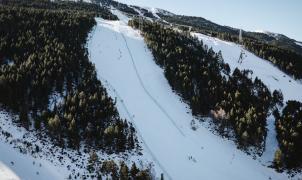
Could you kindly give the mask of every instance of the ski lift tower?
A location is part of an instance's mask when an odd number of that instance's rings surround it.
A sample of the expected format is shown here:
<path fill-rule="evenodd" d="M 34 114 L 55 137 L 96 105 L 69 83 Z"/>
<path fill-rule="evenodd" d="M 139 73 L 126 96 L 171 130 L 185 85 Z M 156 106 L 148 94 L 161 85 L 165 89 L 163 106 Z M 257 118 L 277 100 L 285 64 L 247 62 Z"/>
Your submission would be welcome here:
<path fill-rule="evenodd" d="M 239 45 L 241 49 L 240 56 L 239 55 L 238 63 L 240 63 L 241 64 L 245 56 L 244 46 L 243 45 L 242 31 L 240 28 L 239 33 L 239 44 L 241 45 Z"/>
<path fill-rule="evenodd" d="M 239 35 L 239 42 L 242 46 L 243 39 L 242 38 L 242 30 L 240 28 Z"/>
<path fill-rule="evenodd" d="M 143 29 L 142 28 L 142 18 L 139 14 L 138 16 L 139 24 L 139 30 Z"/>

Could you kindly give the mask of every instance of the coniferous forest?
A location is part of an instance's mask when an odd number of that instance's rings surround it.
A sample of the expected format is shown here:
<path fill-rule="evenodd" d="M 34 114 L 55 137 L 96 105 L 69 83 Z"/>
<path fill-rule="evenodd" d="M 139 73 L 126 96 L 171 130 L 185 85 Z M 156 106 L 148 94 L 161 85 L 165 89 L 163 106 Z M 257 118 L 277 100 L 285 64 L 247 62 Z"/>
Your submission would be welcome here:
<path fill-rule="evenodd" d="M 296 79 L 301 79 L 302 77 L 302 55 L 299 54 L 293 51 L 281 48 L 271 45 L 266 44 L 250 38 L 244 38 L 244 42 L 243 43 L 245 48 L 262 58 L 268 60 L 275 65 L 281 70 L 292 76 Z"/>
<path fill-rule="evenodd" d="M 94 14 L 75 11 L 48 10 L 36 8 L 1 6 L 1 16 L 0 20 L 1 26 L 1 59 L 0 88 L 1 94 L 0 99 L 3 104 L 18 113 L 20 118 L 20 122 L 26 127 L 33 123 L 36 128 L 46 127 L 49 132 L 59 145 L 65 146 L 65 139 L 68 145 L 77 148 L 82 140 L 94 146 L 100 147 L 109 151 L 123 151 L 134 148 L 135 136 L 134 128 L 124 120 L 120 119 L 117 111 L 114 106 L 115 102 L 108 96 L 103 86 L 97 78 L 94 66 L 89 62 L 87 51 L 85 45 L 87 36 L 95 24 Z M 61 102 L 54 102 L 54 107 L 50 108 L 50 99 L 54 93 L 60 94 L 62 99 Z"/>
<path fill-rule="evenodd" d="M 269 61 L 283 71 L 297 79 L 302 79 L 302 53 L 300 49 L 292 46 L 283 45 L 275 41 L 275 39 L 264 34 L 251 32 L 243 32 L 243 41 L 242 43 L 246 49 L 252 52 L 260 57 Z M 188 29 L 187 25 L 191 27 L 193 31 L 198 32 L 215 37 L 228 41 L 239 43 L 238 32 L 239 34 L 239 29 L 235 29 L 230 27 L 225 26 L 221 26 L 205 19 L 200 17 L 183 16 L 177 15 L 173 16 L 165 15 L 160 15 L 163 19 L 171 23 L 174 23 L 184 29 Z"/>
<path fill-rule="evenodd" d="M 188 102 L 192 109 L 194 115 L 209 115 L 212 109 L 212 114 L 217 115 L 218 123 L 222 132 L 227 128 L 233 129 L 236 135 L 239 144 L 244 147 L 253 146 L 260 147 L 266 135 L 266 128 L 265 130 L 266 120 L 269 110 L 276 105 L 272 100 L 273 98 L 267 87 L 259 79 L 251 80 L 249 77 L 249 71 L 239 71 L 237 68 L 231 75 L 229 65 L 224 63 L 222 58 L 221 53 L 216 53 L 210 48 L 204 47 L 202 43 L 198 40 L 185 33 L 180 33 L 156 23 L 145 21 L 141 27 L 146 42 L 153 53 L 156 61 L 164 70 L 166 76 L 172 88 L 184 98 Z M 138 20 L 130 21 L 130 25 L 138 28 L 139 24 Z"/>
<path fill-rule="evenodd" d="M 218 127 L 218 130 L 222 135 L 227 134 L 231 131 L 235 133 L 236 140 L 240 148 L 245 149 L 249 147 L 253 147 L 257 149 L 260 154 L 264 147 L 264 143 L 267 132 L 266 126 L 268 117 L 274 110 L 274 115 L 278 117 L 276 123 L 276 127 L 282 155 L 277 160 L 281 167 L 288 166 L 294 163 L 296 168 L 301 164 L 300 151 L 302 143 L 300 138 L 301 130 L 301 118 L 299 114 L 301 107 L 298 102 L 289 101 L 280 116 L 278 109 L 283 105 L 283 94 L 279 91 L 270 92 L 266 85 L 256 77 L 253 81 L 250 77 L 252 72 L 247 70 L 241 71 L 236 69 L 231 73 L 228 64 L 224 63 L 221 52 L 216 53 L 194 37 L 190 36 L 189 32 L 178 32 L 159 23 L 154 23 L 144 20 L 135 19 L 129 22 L 130 26 L 140 29 L 148 46 L 151 50 L 155 58 L 156 63 L 164 69 L 165 75 L 174 91 L 179 94 L 190 106 L 194 115 L 201 116 L 206 116 L 211 115 Z M 279 149 L 276 154 L 280 153 Z"/>
<path fill-rule="evenodd" d="M 280 149 L 276 151 L 275 156 L 275 160 L 274 162 L 277 168 L 280 168 L 284 166 L 290 167 L 300 167 L 302 160 L 302 155 L 301 157 L 302 151 L 302 103 L 297 101 L 288 101 L 286 105 L 281 114 L 279 112 L 275 112 L 276 121 L 277 139 L 279 143 Z"/>
<path fill-rule="evenodd" d="M 89 60 L 86 45 L 88 34 L 96 23 L 93 17 L 98 16 L 107 19 L 118 19 L 110 11 L 95 4 L 66 2 L 34 1 L 4 1 L 0 6 L 0 102 L 3 107 L 19 115 L 18 123 L 26 128 L 34 127 L 37 132 L 46 132 L 57 146 L 78 149 L 82 143 L 93 149 L 98 149 L 110 153 L 130 151 L 138 147 L 135 130 L 132 124 L 120 118 L 115 105 L 115 101 L 108 96 L 106 90 L 97 78 L 95 67 Z M 150 179 L 149 169 L 141 170 L 133 164 L 131 170 L 123 163 L 119 164 L 109 161 L 100 161 L 96 154 L 91 154 L 87 171 L 99 175 L 109 175 L 117 179 L 124 177 L 124 179 L 134 178 L 143 179 Z"/>
<path fill-rule="evenodd" d="M 117 16 L 111 13 L 107 6 L 102 6 L 92 3 L 39 0 L 0 0 L 0 107 L 18 115 L 17 124 L 29 130 L 48 135 L 55 146 L 77 150 L 84 146 L 86 152 L 90 151 L 87 169 L 92 178 L 100 179 L 105 175 L 114 179 L 152 179 L 151 169 L 145 168 L 139 168 L 134 162 L 130 165 L 123 161 L 117 162 L 99 157 L 96 151 L 109 154 L 130 153 L 139 152 L 140 147 L 134 126 L 125 119 L 121 118 L 116 107 L 116 101 L 109 96 L 106 89 L 98 78 L 94 64 L 90 62 L 86 43 L 93 28 L 96 24 L 95 17 L 100 17 L 106 20 L 118 20 Z M 297 101 L 288 101 L 284 105 L 282 92 L 276 90 L 272 92 L 259 78 L 252 78 L 253 71 L 236 69 L 232 71 L 222 57 L 222 52 L 215 52 L 201 41 L 191 35 L 186 26 L 181 27 L 182 31 L 176 31 L 165 23 L 133 18 L 128 25 L 140 30 L 148 47 L 151 51 L 155 61 L 164 71 L 165 76 L 173 90 L 177 94 L 189 105 L 195 117 L 211 117 L 218 133 L 223 136 L 234 139 L 239 148 L 249 153 L 250 148 L 260 155 L 264 150 L 267 133 L 267 119 L 272 113 L 276 120 L 275 125 L 279 147 L 275 153 L 273 164 L 276 169 L 281 171 L 285 168 L 298 168 L 302 166 L 302 103 Z M 268 60 L 285 72 L 291 75 L 296 79 L 302 79 L 302 55 L 294 51 L 262 42 L 250 36 L 246 36 L 243 40 L 243 46 L 248 50 L 263 58 Z M 233 42 L 239 43 L 238 37 L 227 28 L 223 31 L 210 26 L 206 28 L 195 24 L 194 20 L 184 23 L 184 19 L 169 19 L 169 15 L 165 17 L 167 21 L 194 27 L 194 31 L 199 32 Z M 143 8 L 131 6 L 108 0 L 94 0 L 94 2 L 111 5 L 122 11 L 134 16 L 140 15 L 133 7 L 144 12 L 144 16 L 154 19 L 154 14 Z"/>

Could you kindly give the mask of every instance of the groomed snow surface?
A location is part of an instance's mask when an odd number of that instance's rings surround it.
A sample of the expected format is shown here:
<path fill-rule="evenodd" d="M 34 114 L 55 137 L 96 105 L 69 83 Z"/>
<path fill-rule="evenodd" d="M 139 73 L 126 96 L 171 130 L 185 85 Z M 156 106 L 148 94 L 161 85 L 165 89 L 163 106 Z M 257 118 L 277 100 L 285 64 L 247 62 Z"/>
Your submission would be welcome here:
<path fill-rule="evenodd" d="M 109 21 L 97 18 L 97 25 L 88 44 L 91 61 L 95 64 L 99 78 L 106 87 L 111 97 L 117 100 L 117 107 L 121 117 L 126 118 L 134 123 L 137 130 L 144 149 L 143 153 L 150 155 L 151 161 L 155 162 L 155 167 L 157 174 L 164 173 L 166 179 L 194 180 L 201 179 L 213 179 L 250 180 L 272 179 L 276 180 L 287 179 L 287 175 L 278 173 L 274 170 L 263 165 L 257 160 L 237 149 L 235 144 L 231 141 L 227 140 L 215 135 L 208 129 L 199 124 L 197 130 L 193 131 L 190 124 L 193 122 L 198 123 L 198 120 L 191 116 L 191 112 L 186 104 L 181 101 L 179 96 L 172 92 L 172 90 L 164 76 L 163 70 L 155 64 L 152 54 L 147 48 L 139 32 L 127 26 L 127 18 L 115 11 L 121 20 L 119 21 Z"/>

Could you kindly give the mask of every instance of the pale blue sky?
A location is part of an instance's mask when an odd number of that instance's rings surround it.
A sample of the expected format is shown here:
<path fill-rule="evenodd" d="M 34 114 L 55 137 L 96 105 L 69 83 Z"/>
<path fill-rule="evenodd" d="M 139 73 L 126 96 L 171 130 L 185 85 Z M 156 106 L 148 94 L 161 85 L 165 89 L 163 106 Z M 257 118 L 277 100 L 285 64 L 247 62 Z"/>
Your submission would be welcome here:
<path fill-rule="evenodd" d="M 191 15 L 203 17 L 214 22 L 222 25 L 226 25 L 251 31 L 258 30 L 265 30 L 284 34 L 299 41 L 302 41 L 302 0 L 117 0 L 127 4 L 133 4 L 141 6 L 154 7 L 165 9 L 178 14 Z"/>

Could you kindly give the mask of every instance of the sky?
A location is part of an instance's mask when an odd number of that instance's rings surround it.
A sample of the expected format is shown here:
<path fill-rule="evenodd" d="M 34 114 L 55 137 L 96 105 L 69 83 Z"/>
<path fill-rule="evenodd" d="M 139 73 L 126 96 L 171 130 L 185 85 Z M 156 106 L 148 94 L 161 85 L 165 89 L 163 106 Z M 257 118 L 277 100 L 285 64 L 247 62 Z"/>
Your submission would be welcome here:
<path fill-rule="evenodd" d="M 177 14 L 197 16 L 205 18 L 221 25 L 225 25 L 246 30 L 248 31 L 263 30 L 282 34 L 302 42 L 302 0 L 117 0 L 117 1 L 128 4 L 150 7 L 155 7 L 165 9 Z"/>

